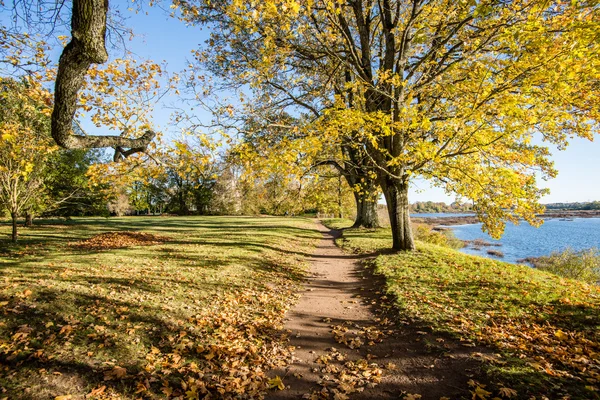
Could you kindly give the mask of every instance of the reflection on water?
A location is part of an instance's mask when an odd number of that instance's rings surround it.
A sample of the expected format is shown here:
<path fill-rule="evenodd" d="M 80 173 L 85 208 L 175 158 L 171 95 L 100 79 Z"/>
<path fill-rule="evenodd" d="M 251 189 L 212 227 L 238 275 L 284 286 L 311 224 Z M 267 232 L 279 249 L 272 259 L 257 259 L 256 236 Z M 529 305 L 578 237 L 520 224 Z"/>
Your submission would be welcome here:
<path fill-rule="evenodd" d="M 569 247 L 576 250 L 580 250 L 595 247 L 600 247 L 600 218 L 576 218 L 572 220 L 556 219 L 547 219 L 540 228 L 535 228 L 524 222 L 519 225 L 508 223 L 503 237 L 497 241 L 481 231 L 481 224 L 462 225 L 449 227 L 454 231 L 456 237 L 462 240 L 473 240 L 480 239 L 492 243 L 500 243 L 501 247 L 493 247 L 481 246 L 478 250 L 468 246 L 460 250 L 466 253 L 495 258 L 514 263 L 523 258 L 549 255 L 554 251 L 561 251 Z M 491 256 L 487 252 L 491 250 L 498 251 L 504 254 L 503 258 Z"/>

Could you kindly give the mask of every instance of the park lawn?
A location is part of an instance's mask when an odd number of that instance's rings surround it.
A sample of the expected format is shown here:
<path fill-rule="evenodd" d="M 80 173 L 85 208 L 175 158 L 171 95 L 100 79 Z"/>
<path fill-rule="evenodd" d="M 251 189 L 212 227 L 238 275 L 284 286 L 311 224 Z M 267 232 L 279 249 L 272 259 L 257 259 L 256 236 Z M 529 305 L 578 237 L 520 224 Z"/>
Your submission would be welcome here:
<path fill-rule="evenodd" d="M 371 261 L 375 272 L 385 277 L 388 293 L 394 297 L 399 319 L 405 323 L 420 325 L 435 332 L 445 332 L 463 341 L 468 346 L 476 344 L 490 346 L 497 355 L 481 354 L 494 387 L 480 387 L 483 398 L 503 397 L 500 388 L 516 390 L 518 399 L 544 395 L 550 398 L 600 399 L 600 287 L 564 278 L 524 266 L 464 254 L 452 249 L 417 241 L 416 252 L 385 253 L 392 245 L 390 230 L 345 229 L 338 245 L 353 252 L 379 254 Z M 339 228 L 350 223 L 339 220 L 325 221 L 330 226 Z"/>
<path fill-rule="evenodd" d="M 310 220 L 301 218 L 201 217 L 127 217 L 123 218 L 80 218 L 68 222 L 41 221 L 31 229 L 21 228 L 19 244 L 15 247 L 8 243 L 9 224 L 0 225 L 0 234 L 5 237 L 0 246 L 0 398 L 44 399 L 70 395 L 72 399 L 145 398 L 176 396 L 202 398 L 209 394 L 214 398 L 259 398 L 269 387 L 265 372 L 288 357 L 282 324 L 283 313 L 294 303 L 306 266 L 305 260 L 320 236 Z M 77 246 L 83 240 L 108 231 L 137 231 L 160 236 L 151 245 L 109 249 L 110 240 L 99 241 L 101 247 Z"/>

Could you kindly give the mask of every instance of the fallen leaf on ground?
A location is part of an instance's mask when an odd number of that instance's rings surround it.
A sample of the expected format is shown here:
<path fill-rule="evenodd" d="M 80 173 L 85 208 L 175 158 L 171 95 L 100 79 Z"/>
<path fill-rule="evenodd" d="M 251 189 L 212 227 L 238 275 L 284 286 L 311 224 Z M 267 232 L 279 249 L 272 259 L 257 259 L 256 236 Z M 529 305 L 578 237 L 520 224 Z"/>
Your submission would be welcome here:
<path fill-rule="evenodd" d="M 286 388 L 285 387 L 281 378 L 282 377 L 277 376 L 276 377 L 269 380 L 268 383 L 270 389 L 276 388 L 280 390 L 284 390 Z"/>

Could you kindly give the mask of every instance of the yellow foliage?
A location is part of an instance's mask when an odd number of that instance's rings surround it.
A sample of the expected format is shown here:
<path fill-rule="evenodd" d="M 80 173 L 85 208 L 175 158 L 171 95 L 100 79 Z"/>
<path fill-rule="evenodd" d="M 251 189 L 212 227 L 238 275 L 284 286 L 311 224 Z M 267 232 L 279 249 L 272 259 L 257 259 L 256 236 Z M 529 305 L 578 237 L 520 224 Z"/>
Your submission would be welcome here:
<path fill-rule="evenodd" d="M 259 139 L 239 148 L 243 158 L 267 148 L 274 166 L 296 169 L 296 161 L 285 149 L 298 149 L 290 154 L 316 154 L 346 139 L 365 150 L 379 178 L 398 183 L 421 177 L 474 202 L 485 229 L 496 238 L 503 232 L 505 222 L 523 219 L 535 225 L 542 222 L 535 216 L 543 210 L 538 201 L 547 192 L 537 187 L 536 177 L 550 178 L 556 175 L 547 145 L 565 148 L 572 137 L 592 138 L 599 128 L 600 115 L 597 85 L 600 74 L 597 7 L 591 3 L 534 0 L 500 3 L 489 0 L 477 2 L 439 0 L 414 4 L 414 8 L 402 5 L 383 11 L 380 2 L 324 0 L 300 2 L 289 0 L 236 0 L 225 3 L 203 3 L 204 8 L 195 7 L 199 2 L 181 2 L 183 18 L 191 22 L 210 22 L 212 17 L 226 19 L 223 32 L 213 33 L 213 43 L 219 43 L 219 53 L 210 60 L 235 82 L 267 91 L 265 104 L 277 104 L 278 99 L 317 99 L 309 104 L 318 105 L 318 116 L 301 127 L 306 136 L 298 141 L 263 142 Z M 296 109 L 307 110 L 295 102 Z M 246 58 L 239 56 L 247 48 Z"/>

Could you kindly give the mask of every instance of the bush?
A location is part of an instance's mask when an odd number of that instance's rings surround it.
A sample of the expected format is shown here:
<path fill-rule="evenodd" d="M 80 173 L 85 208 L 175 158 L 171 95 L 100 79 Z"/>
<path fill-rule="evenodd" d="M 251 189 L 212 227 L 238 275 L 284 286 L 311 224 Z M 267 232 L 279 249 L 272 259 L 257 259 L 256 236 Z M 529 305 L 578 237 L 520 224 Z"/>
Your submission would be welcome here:
<path fill-rule="evenodd" d="M 576 251 L 568 249 L 562 252 L 554 252 L 549 256 L 536 258 L 531 261 L 535 268 L 565 277 L 579 280 L 594 284 L 600 283 L 600 251 L 596 248 L 586 250 Z"/>
<path fill-rule="evenodd" d="M 462 241 L 456 238 L 451 230 L 443 230 L 441 231 L 433 230 L 431 226 L 423 224 L 417 224 L 413 226 L 413 230 L 415 239 L 421 241 L 441 246 L 457 249 L 461 248 L 465 245 Z"/>

